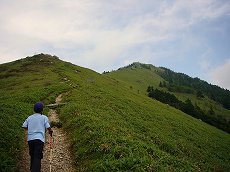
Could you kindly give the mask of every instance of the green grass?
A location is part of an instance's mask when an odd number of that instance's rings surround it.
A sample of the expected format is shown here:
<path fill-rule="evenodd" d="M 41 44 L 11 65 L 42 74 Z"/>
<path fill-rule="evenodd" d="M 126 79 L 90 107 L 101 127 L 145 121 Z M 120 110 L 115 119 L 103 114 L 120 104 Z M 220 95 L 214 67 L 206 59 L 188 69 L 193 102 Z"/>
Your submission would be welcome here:
<path fill-rule="evenodd" d="M 196 95 L 181 93 L 175 93 L 176 96 L 179 97 L 180 100 L 184 101 L 188 99 L 189 99 L 194 103 L 192 104 L 197 104 L 202 109 L 206 112 L 208 112 L 209 111 L 211 106 L 212 106 L 215 112 L 214 116 L 219 116 L 223 117 L 229 121 L 230 121 L 230 110 L 223 108 L 223 106 L 219 103 L 216 102 L 212 100 L 207 97 L 203 98 L 197 98 Z"/>
<path fill-rule="evenodd" d="M 135 90 L 139 91 L 141 93 L 145 94 L 148 86 L 151 85 L 158 86 L 160 82 L 161 81 L 165 80 L 155 73 L 155 70 L 159 70 L 156 68 L 147 69 L 143 68 L 125 68 L 106 74 L 106 75 L 116 79 L 118 80 L 125 81 L 129 86 Z"/>
<path fill-rule="evenodd" d="M 148 86 L 154 86 L 154 88 L 163 89 L 161 90 L 167 91 L 166 88 L 160 88 L 159 85 L 160 81 L 164 81 L 164 79 L 159 76 L 156 71 L 161 70 L 160 68 L 154 67 L 153 66 L 149 69 L 148 69 L 140 67 L 135 67 L 123 68 L 119 70 L 108 73 L 105 75 L 118 80 L 119 80 L 130 86 L 132 86 L 132 89 L 142 94 L 147 94 L 146 91 Z M 226 109 L 220 104 L 210 99 L 206 96 L 205 98 L 197 98 L 197 96 L 193 94 L 181 93 L 172 93 L 176 95 L 179 100 L 184 101 L 188 99 L 189 99 L 194 103 L 192 104 L 196 104 L 202 108 L 205 112 L 209 111 L 211 106 L 212 106 L 216 116 L 222 117 L 228 121 L 230 120 L 230 110 Z"/>
<path fill-rule="evenodd" d="M 40 58 L 29 58 L 22 60 L 1 65 L 0 82 L 0 126 L 1 130 L 0 135 L 0 153 L 0 171 L 16 171 L 17 167 L 17 163 L 20 153 L 22 147 L 23 139 L 23 129 L 21 128 L 22 124 L 27 117 L 33 113 L 33 107 L 34 103 L 38 101 L 42 101 L 46 104 L 54 102 L 57 95 L 62 92 L 69 89 L 69 85 L 60 83 L 59 78 L 62 71 L 59 72 L 60 74 L 52 72 L 57 67 L 63 64 L 56 60 L 50 57 L 43 57 L 43 61 L 40 61 Z M 47 114 L 48 109 L 45 109 L 45 113 Z M 52 61 L 54 64 L 50 65 Z"/>
<path fill-rule="evenodd" d="M 73 140 L 73 148 L 77 164 L 77 170 L 82 171 L 167 171 L 173 170 L 178 171 L 209 171 L 218 170 L 227 171 L 229 168 L 229 151 L 228 144 L 230 140 L 229 135 L 166 105 L 162 104 L 132 90 L 121 82 L 97 75 L 94 83 L 82 83 L 81 87 L 76 89 L 64 96 L 64 101 L 68 103 L 59 113 L 66 129 L 70 131 L 70 135 Z"/>
<path fill-rule="evenodd" d="M 171 107 L 149 98 L 142 92 L 141 87 L 136 89 L 137 85 L 133 84 L 131 89 L 130 84 L 106 75 L 102 75 L 87 69 L 76 66 L 45 56 L 49 60 L 44 67 L 39 63 L 34 64 L 34 58 L 21 60 L 20 63 L 26 63 L 28 68 L 34 70 L 33 72 L 23 71 L 13 75 L 8 70 L 15 68 L 20 71 L 22 69 L 21 65 L 16 62 L 12 64 L 7 64 L 2 67 L 6 71 L 1 71 L 1 104 L 5 105 L 1 107 L 1 129 L 1 151 L 0 164 L 1 171 L 14 171 L 16 167 L 16 163 L 19 156 L 23 137 L 21 126 L 26 117 L 32 113 L 32 107 L 35 102 L 39 100 L 44 100 L 45 104 L 52 103 L 58 94 L 64 93 L 62 102 L 66 104 L 57 108 L 63 128 L 66 130 L 71 140 L 72 148 L 77 171 L 230 171 L 230 150 L 229 146 L 230 140 L 229 134 L 215 128 L 189 116 Z"/>

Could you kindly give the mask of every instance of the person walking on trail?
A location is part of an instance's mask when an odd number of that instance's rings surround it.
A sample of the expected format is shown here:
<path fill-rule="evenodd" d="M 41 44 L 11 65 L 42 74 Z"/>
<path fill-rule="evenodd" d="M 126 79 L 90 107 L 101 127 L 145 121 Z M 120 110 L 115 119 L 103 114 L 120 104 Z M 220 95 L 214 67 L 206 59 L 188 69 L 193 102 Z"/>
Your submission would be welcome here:
<path fill-rule="evenodd" d="M 43 157 L 43 148 L 45 140 L 45 129 L 48 129 L 49 133 L 51 137 L 53 132 L 50 126 L 48 119 L 48 117 L 42 114 L 43 110 L 43 104 L 40 102 L 38 102 L 34 104 L 34 111 L 35 113 L 27 118 L 23 124 L 22 126 L 26 131 L 27 129 L 27 139 L 29 147 L 29 152 L 31 160 L 30 164 L 30 168 L 31 172 L 40 172 L 41 170 L 41 160 Z"/>

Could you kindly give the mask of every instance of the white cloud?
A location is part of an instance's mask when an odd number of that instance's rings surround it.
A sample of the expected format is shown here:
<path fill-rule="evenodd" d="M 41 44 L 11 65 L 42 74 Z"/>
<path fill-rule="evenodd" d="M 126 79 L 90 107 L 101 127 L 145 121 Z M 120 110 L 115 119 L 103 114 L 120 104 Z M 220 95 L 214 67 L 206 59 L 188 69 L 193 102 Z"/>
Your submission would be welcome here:
<path fill-rule="evenodd" d="M 186 36 L 189 29 L 197 23 L 203 20 L 210 20 L 229 13 L 229 3 L 221 3 L 216 0 L 174 1 L 124 0 L 113 0 L 109 1 L 103 0 L 94 1 L 90 0 L 68 0 L 64 1 L 58 0 L 51 0 L 47 1 L 43 0 L 20 0 L 16 1 L 6 0 L 0 0 L 0 35 L 1 39 L 0 46 L 0 62 L 3 62 L 40 52 L 57 54 L 61 54 L 65 58 L 71 59 L 72 62 L 97 70 L 105 66 L 111 66 L 118 61 L 126 61 L 134 58 L 128 56 L 135 56 L 136 51 L 132 51 L 140 45 L 146 45 L 146 47 L 140 49 L 136 59 L 141 61 L 140 56 L 145 60 L 151 57 L 153 62 L 155 58 L 161 58 L 154 55 L 156 54 L 164 54 L 168 47 L 162 47 L 162 53 L 152 51 L 151 48 L 163 41 L 175 40 L 179 37 L 184 37 L 186 40 L 180 49 L 186 49 L 186 43 L 190 47 L 197 45 L 197 42 Z M 167 52 L 173 56 L 174 52 Z"/>
<path fill-rule="evenodd" d="M 207 59 L 202 59 L 199 63 L 199 65 L 202 67 L 200 68 L 207 71 L 210 67 L 210 61 L 206 60 Z"/>
<path fill-rule="evenodd" d="M 224 64 L 219 66 L 212 70 L 210 74 L 211 82 L 222 87 L 227 89 L 230 90 L 230 79 L 229 75 L 230 73 L 230 57 Z"/>

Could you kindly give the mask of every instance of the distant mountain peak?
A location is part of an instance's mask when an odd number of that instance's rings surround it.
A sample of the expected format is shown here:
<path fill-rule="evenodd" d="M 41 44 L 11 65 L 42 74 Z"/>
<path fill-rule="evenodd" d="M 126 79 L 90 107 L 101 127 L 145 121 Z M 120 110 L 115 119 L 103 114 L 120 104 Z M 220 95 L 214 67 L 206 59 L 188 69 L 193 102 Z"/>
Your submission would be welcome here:
<path fill-rule="evenodd" d="M 126 66 L 118 69 L 118 70 L 123 69 L 131 68 L 132 69 L 138 68 L 141 69 L 150 69 L 150 70 L 154 68 L 157 68 L 151 64 L 146 64 L 138 62 L 133 62 L 133 63 Z"/>
<path fill-rule="evenodd" d="M 36 55 L 25 57 L 28 59 L 41 59 L 39 60 L 48 59 L 58 59 L 60 58 L 54 55 L 53 56 L 49 54 L 39 53 L 41 54 L 34 54 Z"/>

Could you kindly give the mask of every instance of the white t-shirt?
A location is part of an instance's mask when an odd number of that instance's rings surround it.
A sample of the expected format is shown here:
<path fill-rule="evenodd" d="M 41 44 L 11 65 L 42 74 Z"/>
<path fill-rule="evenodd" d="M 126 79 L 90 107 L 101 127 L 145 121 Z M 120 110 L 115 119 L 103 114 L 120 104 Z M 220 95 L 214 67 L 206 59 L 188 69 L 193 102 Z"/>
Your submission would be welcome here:
<path fill-rule="evenodd" d="M 47 116 L 36 113 L 28 117 L 25 121 L 22 126 L 24 128 L 28 128 L 28 137 L 27 139 L 28 141 L 38 139 L 42 141 L 43 142 L 45 142 L 45 130 L 46 128 L 50 128 L 50 124 L 49 123 L 48 118 Z"/>

